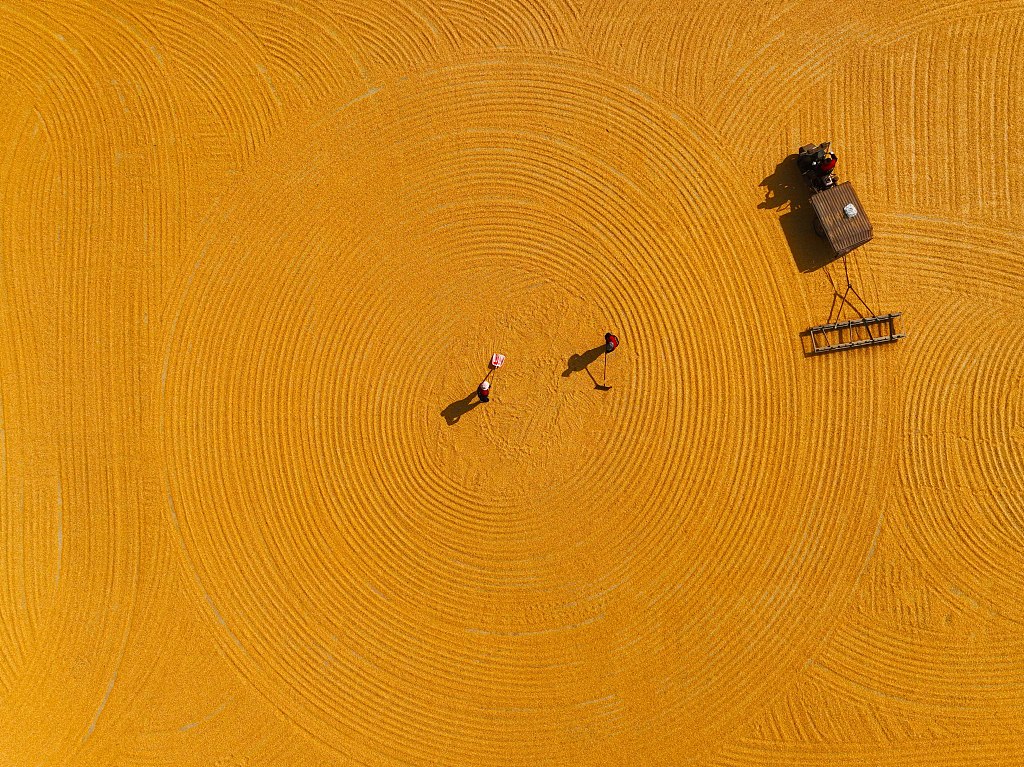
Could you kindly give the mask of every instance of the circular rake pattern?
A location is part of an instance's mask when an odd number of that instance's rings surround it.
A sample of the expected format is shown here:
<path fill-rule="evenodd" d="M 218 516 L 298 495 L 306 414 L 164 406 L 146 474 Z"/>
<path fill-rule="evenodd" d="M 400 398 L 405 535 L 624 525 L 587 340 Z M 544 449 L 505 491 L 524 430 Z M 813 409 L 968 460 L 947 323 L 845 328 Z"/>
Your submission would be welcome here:
<path fill-rule="evenodd" d="M 816 487 L 820 508 L 790 479 L 826 436 L 800 441 L 778 381 L 795 380 L 799 349 L 779 311 L 774 279 L 718 155 L 716 140 L 695 117 L 673 114 L 583 62 L 567 58 L 510 56 L 470 62 L 389 82 L 275 144 L 202 236 L 194 275 L 177 311 L 166 363 L 164 426 L 173 506 L 191 567 L 224 628 L 224 647 L 251 683 L 315 738 L 362 763 L 597 763 L 599 754 L 638 748 L 681 757 L 765 696 L 828 628 L 823 616 L 850 585 L 866 543 L 863 524 L 834 521 L 858 488 Z M 508 355 L 486 406 L 471 398 L 494 350 Z M 610 391 L 600 391 L 602 333 L 609 328 L 623 340 L 608 362 Z"/>
<path fill-rule="evenodd" d="M 936 218 L 922 222 L 915 216 L 880 216 L 877 225 L 886 231 L 884 251 L 875 262 L 882 285 L 912 284 L 901 305 L 908 323 L 908 340 L 898 379 L 901 383 L 902 450 L 894 497 L 900 512 L 891 519 L 895 530 L 941 589 L 1017 622 L 1021 615 L 1016 596 L 1023 582 L 1016 564 L 1024 543 L 1020 532 L 1024 516 L 1024 420 L 1022 416 L 1024 373 L 1020 335 L 1013 328 L 1021 310 L 1018 286 L 1020 232 L 988 224 Z"/>
<path fill-rule="evenodd" d="M 1013 328 L 1016 312 L 999 304 L 949 300 L 937 311 L 933 322 L 921 331 L 922 343 L 928 345 L 929 355 L 917 357 L 908 377 L 915 385 L 908 395 L 904 417 L 907 439 L 901 470 L 907 533 L 921 560 L 946 583 L 1001 615 L 1020 621 L 1024 617 L 1018 597 L 1024 587 L 1019 561 L 1024 547 L 1024 368 L 1024 344 Z M 942 397 L 928 393 L 941 390 Z"/>

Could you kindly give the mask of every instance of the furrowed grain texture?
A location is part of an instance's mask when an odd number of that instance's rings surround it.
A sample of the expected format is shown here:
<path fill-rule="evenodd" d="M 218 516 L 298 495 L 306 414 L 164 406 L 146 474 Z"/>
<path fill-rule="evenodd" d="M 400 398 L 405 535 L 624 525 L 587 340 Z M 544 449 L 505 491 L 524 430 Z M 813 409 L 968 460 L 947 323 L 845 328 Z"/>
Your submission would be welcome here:
<path fill-rule="evenodd" d="M 838 4 L 829 18 L 796 4 L 443 0 L 74 2 L 0 5 L 0 622 L 0 763 L 15 765 L 648 765 L 1019 764 L 1024 740 L 1020 562 L 1024 549 L 1024 408 L 1021 137 L 1024 4 L 1010 0 Z M 830 139 L 874 226 L 875 239 L 842 262 L 829 260 L 809 226 L 807 194 L 790 155 L 802 144 Z M 894 345 L 809 359 L 798 334 L 827 317 L 848 276 L 876 312 L 902 311 L 907 338 Z M 472 396 L 493 351 L 508 355 L 485 405 Z M 613 355 L 601 354 L 605 330 L 623 340 Z"/>

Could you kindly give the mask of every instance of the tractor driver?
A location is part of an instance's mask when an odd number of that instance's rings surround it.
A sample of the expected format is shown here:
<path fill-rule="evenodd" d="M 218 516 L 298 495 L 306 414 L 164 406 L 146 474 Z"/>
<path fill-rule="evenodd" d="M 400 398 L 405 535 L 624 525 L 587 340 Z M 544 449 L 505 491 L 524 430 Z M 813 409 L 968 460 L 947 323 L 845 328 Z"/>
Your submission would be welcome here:
<path fill-rule="evenodd" d="M 825 154 L 818 167 L 818 171 L 822 178 L 827 178 L 833 171 L 837 162 L 837 158 L 835 154 L 830 152 Z"/>

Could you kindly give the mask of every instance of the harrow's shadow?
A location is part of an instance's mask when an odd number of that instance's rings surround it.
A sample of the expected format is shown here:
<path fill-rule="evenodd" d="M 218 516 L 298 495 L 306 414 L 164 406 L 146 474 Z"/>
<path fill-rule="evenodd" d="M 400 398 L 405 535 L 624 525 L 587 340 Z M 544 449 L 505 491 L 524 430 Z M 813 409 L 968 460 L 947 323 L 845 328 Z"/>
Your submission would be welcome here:
<path fill-rule="evenodd" d="M 441 416 L 444 417 L 449 426 L 453 426 L 457 424 L 461 417 L 479 405 L 484 404 L 477 399 L 475 390 L 467 396 L 451 403 L 440 412 Z"/>
<path fill-rule="evenodd" d="M 603 387 L 596 379 L 589 369 L 589 365 L 598 359 L 604 352 L 605 348 L 604 343 L 581 354 L 574 354 L 567 360 L 567 369 L 562 373 L 562 377 L 568 377 L 576 372 L 585 371 L 591 379 L 597 389 L 604 390 L 611 387 Z"/>
<path fill-rule="evenodd" d="M 806 358 L 821 356 L 822 355 L 815 354 L 813 350 L 813 343 L 811 339 L 811 333 L 810 329 L 806 329 L 799 334 L 803 356 Z"/>
<path fill-rule="evenodd" d="M 773 172 L 759 184 L 766 189 L 765 200 L 756 207 L 760 209 L 778 209 L 788 204 L 789 210 L 779 216 L 779 221 L 799 272 L 813 272 L 838 258 L 825 241 L 814 233 L 815 214 L 810 203 L 810 193 L 797 167 L 796 155 L 792 154 L 781 161 Z"/>

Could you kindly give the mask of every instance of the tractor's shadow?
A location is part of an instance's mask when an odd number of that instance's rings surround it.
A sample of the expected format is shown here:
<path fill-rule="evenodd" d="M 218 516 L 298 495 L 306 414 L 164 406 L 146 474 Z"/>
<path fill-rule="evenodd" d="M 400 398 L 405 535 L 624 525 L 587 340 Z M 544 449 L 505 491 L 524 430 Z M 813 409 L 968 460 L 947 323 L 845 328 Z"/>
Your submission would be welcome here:
<path fill-rule="evenodd" d="M 770 210 L 788 207 L 778 218 L 799 272 L 813 272 L 836 259 L 836 255 L 825 241 L 814 233 L 815 214 L 810 203 L 810 192 L 798 169 L 795 154 L 791 154 L 780 162 L 773 173 L 764 179 L 760 185 L 766 189 L 765 199 L 757 208 Z"/>

